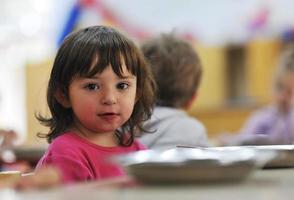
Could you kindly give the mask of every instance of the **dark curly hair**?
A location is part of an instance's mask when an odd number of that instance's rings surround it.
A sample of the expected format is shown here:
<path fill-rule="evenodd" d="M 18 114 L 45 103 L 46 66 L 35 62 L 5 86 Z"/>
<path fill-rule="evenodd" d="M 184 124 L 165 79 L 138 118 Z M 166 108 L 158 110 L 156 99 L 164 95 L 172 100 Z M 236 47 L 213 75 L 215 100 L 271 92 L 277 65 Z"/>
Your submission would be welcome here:
<path fill-rule="evenodd" d="M 202 66 L 199 58 L 195 50 L 190 43 L 172 34 L 164 34 L 146 41 L 140 46 L 146 59 L 150 64 L 155 77 L 158 88 L 157 105 L 170 107 L 181 108 L 185 107 L 197 90 L 199 86 L 202 75 Z"/>
<path fill-rule="evenodd" d="M 49 143 L 55 138 L 64 133 L 69 126 L 73 123 L 73 113 L 72 109 L 63 107 L 54 96 L 58 90 L 66 97 L 68 98 L 69 86 L 75 77 L 90 77 L 101 72 L 110 65 L 115 73 L 122 78 L 122 62 L 124 62 L 128 71 L 137 77 L 137 100 L 135 104 L 133 112 L 129 120 L 118 130 L 116 130 L 116 134 L 122 146 L 128 146 L 133 143 L 135 135 L 140 132 L 145 131 L 142 126 L 143 122 L 149 119 L 151 115 L 154 103 L 156 87 L 150 68 L 146 64 L 144 57 L 136 45 L 128 38 L 113 28 L 104 26 L 92 26 L 72 33 L 66 37 L 58 51 L 55 59 L 48 84 L 47 95 L 47 102 L 52 116 L 48 118 L 38 114 L 36 116 L 40 123 L 50 128 L 49 134 L 39 133 L 37 137 L 46 138 Z M 93 68 L 93 59 L 99 58 L 95 66 Z"/>

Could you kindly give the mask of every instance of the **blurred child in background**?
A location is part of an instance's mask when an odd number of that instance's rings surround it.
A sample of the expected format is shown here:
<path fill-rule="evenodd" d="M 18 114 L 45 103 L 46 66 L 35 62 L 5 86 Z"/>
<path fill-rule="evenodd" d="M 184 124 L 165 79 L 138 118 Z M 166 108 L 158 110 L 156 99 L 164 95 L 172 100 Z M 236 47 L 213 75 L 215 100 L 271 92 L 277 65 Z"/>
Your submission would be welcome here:
<path fill-rule="evenodd" d="M 5 161 L 3 157 L 3 153 L 5 149 L 10 148 L 13 146 L 14 146 L 16 138 L 17 138 L 17 134 L 13 131 L 12 130 L 8 130 L 0 129 L 0 172 L 6 170 Z"/>
<path fill-rule="evenodd" d="M 252 115 L 245 124 L 238 135 L 225 135 L 220 137 L 220 145 L 262 145 L 285 144 L 293 144 L 294 140 L 294 105 L 293 107 L 294 99 L 294 46 L 290 46 L 282 53 L 278 67 L 274 76 L 273 93 L 273 103 L 253 113 Z"/>
<path fill-rule="evenodd" d="M 205 127 L 196 119 L 189 116 L 186 111 L 191 105 L 197 94 L 197 90 L 199 86 L 202 74 L 202 67 L 198 56 L 191 44 L 186 41 L 171 34 L 163 34 L 158 37 L 152 39 L 144 43 L 141 48 L 145 56 L 151 67 L 157 83 L 158 87 L 157 102 L 151 120 L 144 125 L 155 132 L 142 135 L 141 142 L 151 149 L 166 149 L 173 148 L 179 145 L 198 146 L 207 146 L 207 137 Z"/>
<path fill-rule="evenodd" d="M 5 148 L 10 147 L 15 145 L 15 141 L 17 140 L 17 136 L 16 132 L 12 130 L 8 130 L 0 129 L 0 148 Z"/>

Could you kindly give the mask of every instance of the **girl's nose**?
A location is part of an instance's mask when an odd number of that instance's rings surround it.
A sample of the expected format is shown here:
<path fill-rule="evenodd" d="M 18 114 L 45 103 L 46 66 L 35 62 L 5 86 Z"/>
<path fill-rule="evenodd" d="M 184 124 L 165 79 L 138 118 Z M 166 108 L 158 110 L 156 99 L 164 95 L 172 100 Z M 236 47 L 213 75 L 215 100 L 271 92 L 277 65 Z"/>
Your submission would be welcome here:
<path fill-rule="evenodd" d="M 116 102 L 116 97 L 114 92 L 110 90 L 106 91 L 105 91 L 102 98 L 102 104 L 107 105 L 111 105 L 116 104 L 117 100 Z"/>

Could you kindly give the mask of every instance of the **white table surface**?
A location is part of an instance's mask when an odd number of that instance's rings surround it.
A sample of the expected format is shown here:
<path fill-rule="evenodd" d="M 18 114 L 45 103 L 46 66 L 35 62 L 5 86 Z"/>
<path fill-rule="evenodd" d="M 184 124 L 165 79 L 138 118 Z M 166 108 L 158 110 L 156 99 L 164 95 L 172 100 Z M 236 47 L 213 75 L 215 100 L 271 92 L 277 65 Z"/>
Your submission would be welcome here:
<path fill-rule="evenodd" d="M 119 187 L 107 184 L 96 183 L 86 184 L 80 184 L 52 189 L 20 192 L 10 188 L 0 189 L 0 200 L 90 200 L 94 199 L 113 200 L 145 200 L 166 199 L 170 200 L 179 199 L 206 199 L 210 200 L 214 199 L 239 200 L 294 200 L 294 168 L 289 168 L 286 169 L 259 170 L 250 175 L 247 179 L 240 182 L 205 184 L 179 185 L 167 186 L 145 186 Z"/>

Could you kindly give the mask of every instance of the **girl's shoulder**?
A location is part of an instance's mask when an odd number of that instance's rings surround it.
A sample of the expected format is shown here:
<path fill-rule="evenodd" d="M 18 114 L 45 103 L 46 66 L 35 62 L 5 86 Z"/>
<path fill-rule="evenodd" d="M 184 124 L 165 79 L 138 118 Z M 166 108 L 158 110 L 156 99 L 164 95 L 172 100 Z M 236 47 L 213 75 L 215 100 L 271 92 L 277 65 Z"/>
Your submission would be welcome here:
<path fill-rule="evenodd" d="M 147 148 L 139 141 L 135 139 L 132 145 L 128 147 L 127 148 L 118 146 L 119 147 L 104 147 L 93 144 L 78 136 L 74 133 L 70 132 L 66 132 L 54 139 L 50 145 L 49 148 L 54 149 L 62 149 L 64 152 L 64 149 L 70 149 L 70 151 L 74 151 L 74 149 L 82 149 L 87 148 L 96 149 L 100 151 L 105 151 L 109 152 L 114 151 L 114 152 L 119 151 L 133 151 L 146 150 Z"/>
<path fill-rule="evenodd" d="M 72 149 L 77 147 L 81 145 L 82 142 L 79 139 L 74 133 L 68 132 L 66 132 L 62 134 L 54 139 L 49 146 L 49 148 L 60 149 L 58 148 L 64 149 L 68 149 L 68 148 Z"/>
<path fill-rule="evenodd" d="M 58 143 L 67 144 L 69 142 L 73 142 L 78 141 L 78 139 L 75 135 L 74 133 L 70 132 L 65 132 L 63 133 L 57 137 L 52 141 L 52 144 L 60 144 Z"/>

